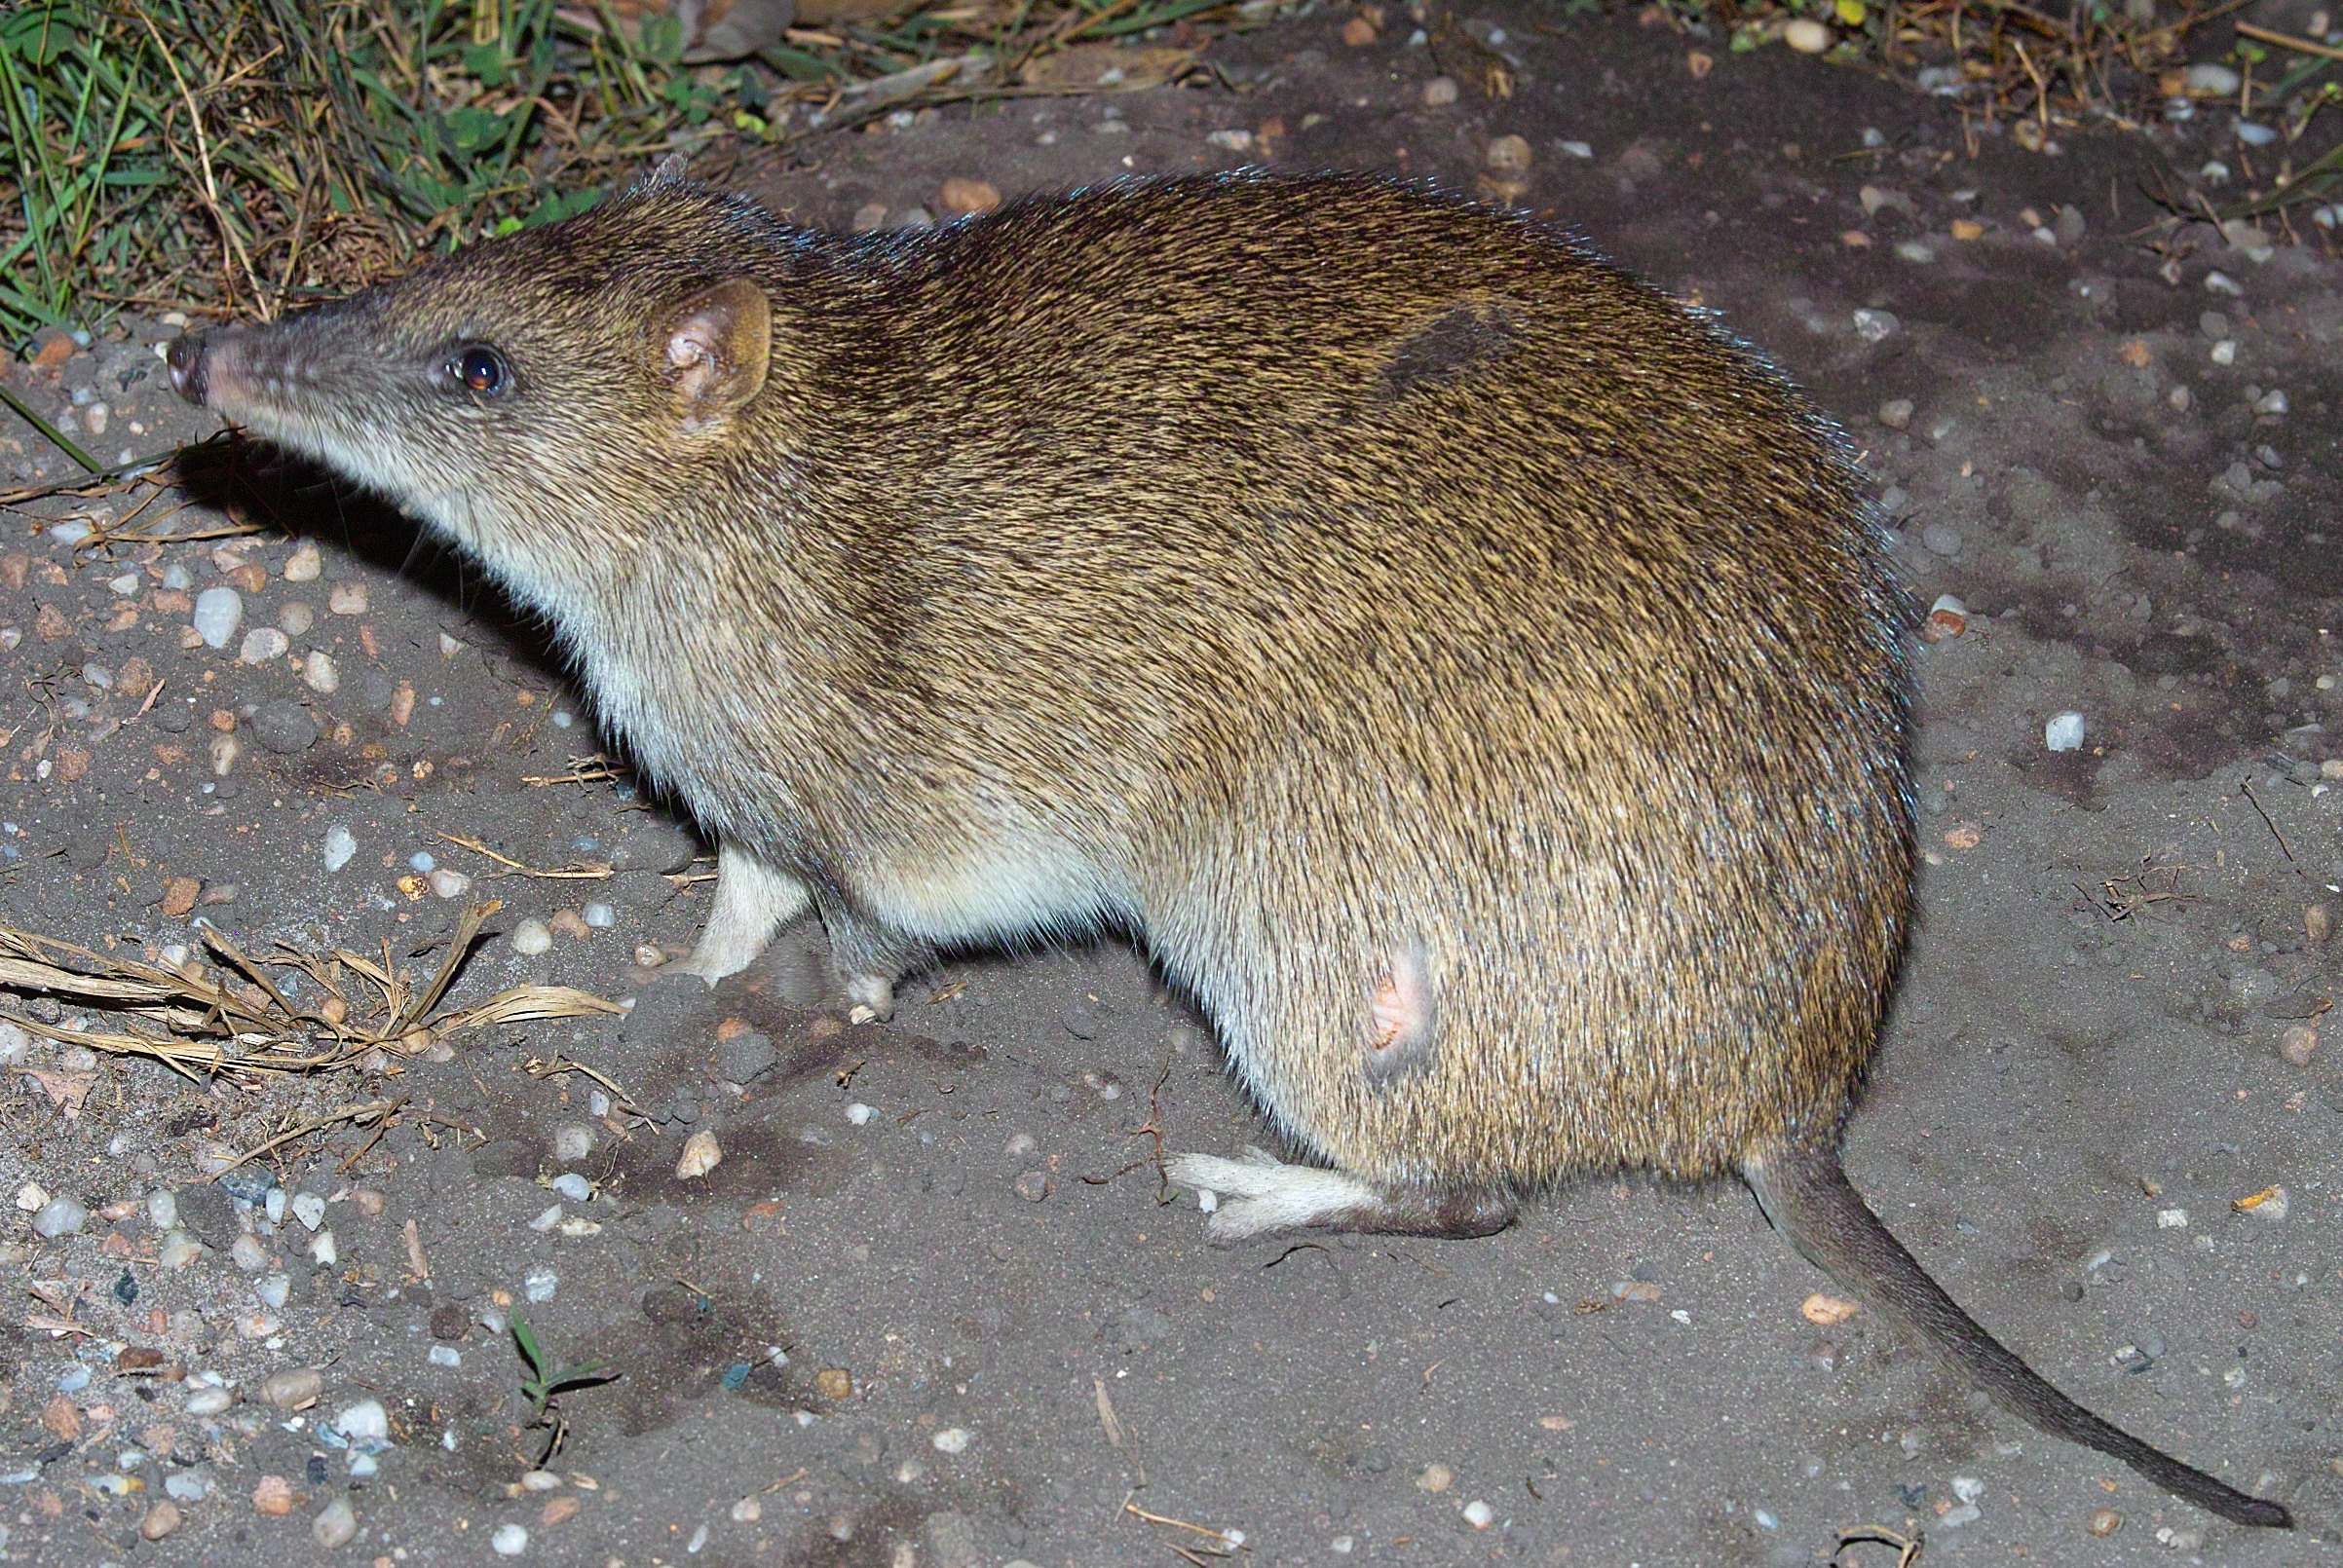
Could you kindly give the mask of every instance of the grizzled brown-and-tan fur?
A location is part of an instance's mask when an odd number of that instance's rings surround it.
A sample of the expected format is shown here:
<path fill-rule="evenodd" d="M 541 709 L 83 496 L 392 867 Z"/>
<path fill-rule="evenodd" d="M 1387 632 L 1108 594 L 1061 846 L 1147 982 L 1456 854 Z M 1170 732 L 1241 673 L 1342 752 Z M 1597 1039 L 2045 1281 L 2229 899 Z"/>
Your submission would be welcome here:
<path fill-rule="evenodd" d="M 1913 847 L 1904 602 L 1838 434 L 1760 360 L 1701 318 L 1532 222 L 1370 177 L 1253 174 L 1127 182 L 1024 202 L 934 231 L 847 238 L 785 225 L 753 204 L 662 172 L 581 218 L 458 252 L 381 288 L 278 324 L 183 341 L 171 362 L 187 394 L 379 490 L 466 547 L 554 624 L 613 728 L 721 846 L 716 909 L 687 967 L 710 981 L 747 965 L 783 921 L 816 910 L 856 1003 L 884 1015 L 896 978 L 943 948 L 1123 927 L 1209 1010 L 1239 1078 L 1313 1166 L 1182 1155 L 1173 1176 L 1225 1197 L 1212 1225 L 1223 1240 L 1313 1224 L 1467 1235 L 1502 1225 L 1525 1189 L 1590 1169 L 1743 1176 L 1783 1229 L 2032 1422 L 2105 1450 L 2232 1519 L 2287 1519 L 2068 1403 L 1959 1312 L 1846 1185 L 1835 1153 L 1905 936 Z"/>

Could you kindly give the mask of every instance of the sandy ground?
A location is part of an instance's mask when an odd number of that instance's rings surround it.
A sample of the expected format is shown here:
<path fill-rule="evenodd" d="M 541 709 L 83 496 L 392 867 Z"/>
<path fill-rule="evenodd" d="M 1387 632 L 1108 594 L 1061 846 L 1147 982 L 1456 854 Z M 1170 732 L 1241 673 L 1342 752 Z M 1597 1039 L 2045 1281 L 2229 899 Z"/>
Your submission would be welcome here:
<path fill-rule="evenodd" d="M 1158 1188 L 1156 1145 L 1233 1151 L 1262 1136 L 1192 1015 L 1122 946 L 949 964 L 887 1026 L 848 1023 L 809 930 L 713 995 L 632 972 L 638 947 L 688 945 L 708 903 L 693 839 L 619 778 L 549 784 L 600 745 L 557 661 L 465 566 L 414 545 L 407 524 L 316 479 L 207 478 L 196 500 L 135 488 L 9 514 L 0 542 L 0 899 L 9 923 L 134 956 L 184 957 L 207 920 L 249 951 L 350 949 L 429 973 L 468 901 L 503 900 L 450 1000 L 541 981 L 644 999 L 631 1017 L 477 1028 L 446 1059 L 249 1092 L 0 1026 L 0 1561 L 913 1564 L 1333 1563 L 1814 1564 L 1862 1523 L 1925 1537 L 1927 1562 L 2301 1564 L 2334 1559 L 2342 1510 L 2343 1051 L 2317 1039 L 2333 986 L 2343 745 L 2336 741 L 2341 271 L 2321 251 L 2198 229 L 2147 249 L 2145 183 L 2238 153 L 2217 114 L 2141 135 L 2064 133 L 2050 156 L 1964 133 L 1958 106 L 1773 49 L 1743 56 L 1653 28 L 1493 4 L 1419 43 L 1403 19 L 1362 43 L 1331 13 L 1214 45 L 1222 85 L 938 113 L 818 145 L 812 166 L 742 176 L 804 220 L 903 222 L 958 177 L 1014 190 L 1260 160 L 1406 169 L 1471 186 L 1494 137 L 1525 138 L 1519 198 L 1766 346 L 1868 449 L 1921 601 L 1957 595 L 1966 628 L 1924 649 L 1922 919 L 1848 1167 L 1897 1231 L 1976 1313 L 2072 1393 L 2122 1424 L 2299 1512 L 2290 1538 L 2230 1528 L 1996 1413 L 1865 1314 L 1826 1325 L 1800 1310 L 1827 1283 L 1770 1234 L 1743 1191 L 1589 1180 L 1488 1241 L 1206 1248 L 1193 1202 Z M 168 392 L 144 322 L 52 365 L 0 370 L 107 459 L 207 432 Z M 563 1396 L 566 1443 L 543 1468 L 509 1323 L 518 1311 L 563 1360 L 606 1359 L 619 1379 Z M 388 1131 L 333 1127 L 209 1182 L 215 1164 L 332 1107 L 402 1099 Z M 171 545 L 93 541 L 145 502 L 136 529 L 260 523 L 258 533 Z M 0 436 L 0 482 L 60 473 L 57 455 L 19 427 Z M 203 593 L 228 587 L 241 616 L 213 648 L 190 631 Z M 0 1015 L 74 1029 L 95 1015 L 15 995 Z M 534 868 L 608 867 L 591 881 L 520 876 L 454 835 Z M 695 1132 L 725 1151 L 705 1179 L 675 1175 Z M 2073 711 L 2083 745 L 2051 753 L 2045 724 Z M 1493 42 L 1513 95 L 1486 93 Z"/>

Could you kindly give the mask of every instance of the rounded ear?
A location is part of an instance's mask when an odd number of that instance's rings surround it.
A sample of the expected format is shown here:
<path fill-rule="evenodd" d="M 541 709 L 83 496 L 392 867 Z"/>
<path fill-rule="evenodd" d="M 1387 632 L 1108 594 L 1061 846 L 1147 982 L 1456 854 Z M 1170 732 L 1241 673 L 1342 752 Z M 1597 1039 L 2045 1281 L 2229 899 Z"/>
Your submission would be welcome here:
<path fill-rule="evenodd" d="M 658 370 L 674 387 L 687 428 L 696 428 L 738 410 L 761 391 L 768 376 L 772 347 L 771 306 L 763 288 L 749 278 L 734 278 L 697 292 L 673 309 L 658 346 Z"/>

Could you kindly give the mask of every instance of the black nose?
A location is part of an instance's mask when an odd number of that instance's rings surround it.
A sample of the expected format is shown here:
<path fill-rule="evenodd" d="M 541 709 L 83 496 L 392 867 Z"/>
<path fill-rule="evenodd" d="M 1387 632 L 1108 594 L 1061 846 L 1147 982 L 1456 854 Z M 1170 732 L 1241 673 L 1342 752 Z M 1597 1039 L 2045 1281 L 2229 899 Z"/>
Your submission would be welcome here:
<path fill-rule="evenodd" d="M 185 399 L 200 406 L 206 401 L 206 364 L 205 340 L 202 334 L 185 334 L 174 340 L 167 350 L 167 362 L 174 390 Z"/>

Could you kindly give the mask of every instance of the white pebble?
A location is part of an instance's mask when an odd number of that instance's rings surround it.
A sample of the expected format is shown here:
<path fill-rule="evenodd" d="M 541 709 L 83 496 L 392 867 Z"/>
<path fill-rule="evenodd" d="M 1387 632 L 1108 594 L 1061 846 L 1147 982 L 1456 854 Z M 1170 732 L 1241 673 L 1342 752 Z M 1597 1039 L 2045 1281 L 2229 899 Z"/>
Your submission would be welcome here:
<path fill-rule="evenodd" d="M 1868 343 L 1876 344 L 1895 334 L 1901 327 L 1900 319 L 1891 312 L 1866 308 L 1853 311 L 1852 319 L 1857 335 Z"/>
<path fill-rule="evenodd" d="M 616 923 L 616 912 L 609 903 L 593 902 L 585 905 L 580 913 L 584 923 L 592 928 L 609 928 Z"/>
<path fill-rule="evenodd" d="M 529 1229 L 542 1234 L 549 1232 L 559 1225 L 563 1216 L 563 1211 L 559 1203 L 548 1207 L 528 1222 Z"/>
<path fill-rule="evenodd" d="M 2216 97 L 2226 97 L 2239 92 L 2242 77 L 2232 68 L 2212 61 L 2189 65 L 2182 80 L 2189 91 Z"/>
<path fill-rule="evenodd" d="M 591 1197 L 591 1187 L 586 1177 L 577 1172 L 564 1172 L 553 1179 L 551 1185 L 554 1191 L 571 1202 L 586 1203 Z"/>
<path fill-rule="evenodd" d="M 580 1123 L 563 1123 L 555 1129 L 552 1144 L 555 1159 L 563 1164 L 584 1160 L 595 1144 L 592 1129 Z"/>
<path fill-rule="evenodd" d="M 1821 22 L 1808 18 L 1796 18 L 1784 26 L 1782 35 L 1784 42 L 1796 52 L 1811 55 L 1819 55 L 1831 48 L 1832 38 L 1830 30 Z"/>
<path fill-rule="evenodd" d="M 510 940 L 515 952 L 525 956 L 534 956 L 546 952 L 551 945 L 551 936 L 548 926 L 542 920 L 530 916 L 516 923 Z"/>
<path fill-rule="evenodd" d="M 171 1230 L 177 1223 L 178 1207 L 174 1193 L 167 1189 L 154 1189 L 146 1197 L 146 1210 L 149 1221 L 157 1230 Z"/>
<path fill-rule="evenodd" d="M 530 1271 L 524 1278 L 524 1290 L 527 1300 L 533 1303 L 541 1303 L 552 1299 L 557 1288 L 557 1274 L 549 1268 L 541 1268 Z"/>
<path fill-rule="evenodd" d="M 435 1343 L 429 1352 L 428 1359 L 433 1365 L 451 1368 L 461 1366 L 462 1354 L 452 1346 Z"/>
<path fill-rule="evenodd" d="M 2243 296 L 2243 286 L 2225 273 L 2216 270 L 2208 273 L 2204 280 L 2204 286 L 2210 291 L 2235 297 Z"/>
<path fill-rule="evenodd" d="M 319 1232 L 309 1251 L 314 1263 L 321 1267 L 334 1267 L 338 1262 L 338 1246 L 334 1234 L 329 1228 Z"/>
<path fill-rule="evenodd" d="M 2085 730 L 2085 719 L 2081 713 L 2066 710 L 2055 716 L 2045 725 L 2044 737 L 2046 748 L 2053 752 L 2065 752 L 2077 750 L 2082 746 Z"/>
<path fill-rule="evenodd" d="M 2156 1217 L 2158 1228 L 2163 1229 L 2185 1229 L 2189 1223 L 2189 1215 L 2185 1209 L 2172 1208 L 2159 1211 Z"/>
<path fill-rule="evenodd" d="M 157 1252 L 158 1265 L 168 1270 L 179 1270 L 189 1267 L 203 1256 L 205 1250 L 202 1245 L 184 1232 L 175 1230 L 168 1234 Z"/>
<path fill-rule="evenodd" d="M 2222 339 L 2213 343 L 2209 350 L 2209 356 L 2212 362 L 2218 365 L 2226 366 L 2234 363 L 2237 354 L 2237 345 L 2234 340 Z"/>
<path fill-rule="evenodd" d="M 302 676 L 303 682 L 313 690 L 322 694 L 330 694 L 338 691 L 338 666 L 330 654 L 321 650 L 314 650 L 305 654 Z"/>
<path fill-rule="evenodd" d="M 2286 392 L 2282 390 L 2272 390 L 2261 396 L 2253 406 L 2257 414 L 2273 416 L 2285 416 L 2289 410 L 2289 402 Z"/>
<path fill-rule="evenodd" d="M 335 1497 L 313 1519 L 313 1536 L 321 1548 L 329 1550 L 345 1545 L 356 1536 L 358 1524 L 354 1510 L 347 1497 Z"/>
<path fill-rule="evenodd" d="M 1955 1475 L 1951 1479 L 1951 1488 L 1956 1498 L 1963 1503 L 1973 1503 L 1981 1497 L 1984 1490 L 1984 1484 L 1980 1478 Z"/>
<path fill-rule="evenodd" d="M 446 868 L 438 868 L 430 873 L 428 879 L 430 887 L 435 896 L 444 899 L 453 899 L 463 896 L 472 887 L 472 878 L 466 874 Z"/>
<path fill-rule="evenodd" d="M 357 841 L 347 827 L 336 825 L 328 830 L 323 839 L 322 854 L 324 869 L 329 873 L 339 872 L 353 859 L 357 851 Z"/>
<path fill-rule="evenodd" d="M 284 656 L 289 650 L 289 639 L 283 631 L 274 627 L 260 627 L 248 632 L 244 639 L 239 653 L 239 662 L 250 665 L 268 663 Z"/>
<path fill-rule="evenodd" d="M 79 1232 L 88 1216 L 88 1210 L 81 1202 L 67 1195 L 59 1195 L 52 1198 L 42 1206 L 31 1221 L 31 1226 L 36 1234 L 46 1239 L 54 1239 Z"/>
<path fill-rule="evenodd" d="M 185 1408 L 189 1414 L 200 1417 L 208 1417 L 224 1412 L 234 1402 L 234 1395 L 225 1388 L 205 1388 L 192 1393 L 186 1400 Z"/>
<path fill-rule="evenodd" d="M 231 1246 L 231 1259 L 240 1270 L 249 1273 L 256 1273 L 267 1266 L 267 1252 L 257 1238 L 246 1232 L 237 1236 Z"/>
<path fill-rule="evenodd" d="M 266 1191 L 263 1203 L 263 1209 L 267 1218 L 273 1224 L 281 1224 L 285 1216 L 288 1195 L 282 1186 L 272 1186 Z"/>
<path fill-rule="evenodd" d="M 254 1283 L 254 1293 L 261 1303 L 273 1310 L 283 1308 L 289 1295 L 290 1281 L 289 1276 L 281 1272 L 266 1274 Z"/>
<path fill-rule="evenodd" d="M 294 1216 L 310 1231 L 316 1231 L 323 1219 L 326 1206 L 325 1201 L 321 1196 L 309 1192 L 303 1192 L 292 1196 L 289 1206 Z"/>
<path fill-rule="evenodd" d="M 284 580 L 294 582 L 315 580 L 319 577 L 321 569 L 321 554 L 315 541 L 304 541 L 289 556 L 282 569 L 281 575 Z"/>
<path fill-rule="evenodd" d="M 530 1534 L 525 1527 L 517 1524 L 506 1524 L 499 1527 L 491 1537 L 492 1549 L 498 1554 L 504 1556 L 517 1556 L 527 1549 Z"/>
<path fill-rule="evenodd" d="M 953 1427 L 944 1429 L 934 1434 L 931 1439 L 933 1447 L 940 1452 L 956 1455 L 964 1451 L 972 1439 L 972 1434 L 964 1428 Z"/>
<path fill-rule="evenodd" d="M 856 1101 L 847 1107 L 846 1115 L 850 1124 L 858 1126 L 865 1125 L 877 1115 L 876 1108 L 867 1103 Z"/>
<path fill-rule="evenodd" d="M 378 1400 L 365 1400 L 343 1408 L 334 1416 L 333 1429 L 354 1442 L 381 1442 L 389 1439 L 389 1426 L 386 1408 Z"/>
<path fill-rule="evenodd" d="M 1493 1510 L 1485 1501 L 1477 1499 L 1465 1505 L 1461 1512 L 1464 1520 L 1476 1530 L 1488 1529 L 1493 1521 Z"/>
<path fill-rule="evenodd" d="M 233 587 L 215 586 L 202 591 L 196 598 L 191 623 L 206 645 L 215 650 L 224 649 L 242 621 L 244 611 L 241 595 Z"/>

